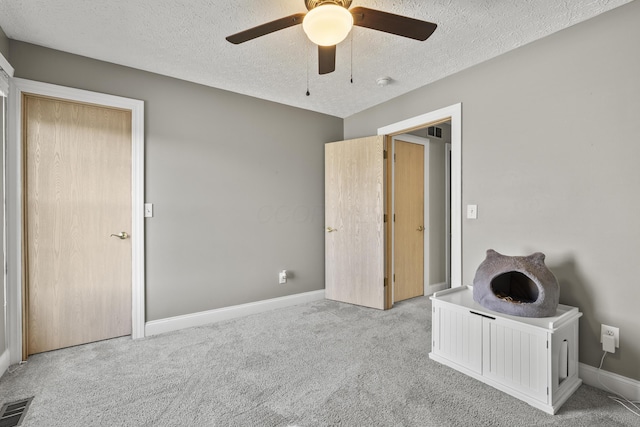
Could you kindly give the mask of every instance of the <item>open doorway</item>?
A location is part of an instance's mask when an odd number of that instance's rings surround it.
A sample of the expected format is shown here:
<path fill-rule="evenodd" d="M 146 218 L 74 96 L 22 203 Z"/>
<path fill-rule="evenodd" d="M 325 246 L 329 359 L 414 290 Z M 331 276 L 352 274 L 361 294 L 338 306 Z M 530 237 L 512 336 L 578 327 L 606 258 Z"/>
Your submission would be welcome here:
<path fill-rule="evenodd" d="M 390 282 L 392 251 L 390 224 L 392 186 L 391 181 L 392 159 L 388 150 L 394 136 L 447 122 L 451 123 L 451 252 L 451 287 L 461 286 L 461 127 L 461 104 L 455 104 L 429 113 L 386 126 L 378 129 L 377 135 L 325 144 L 325 295 L 327 299 L 382 309 L 390 309 L 394 303 Z"/>
<path fill-rule="evenodd" d="M 444 250 L 440 250 L 440 255 L 444 255 L 444 282 L 436 281 L 434 288 L 425 287 L 424 294 L 429 294 L 441 289 L 449 287 L 458 287 L 462 285 L 462 250 L 461 227 L 462 220 L 461 189 L 462 142 L 461 133 L 462 125 L 461 104 L 457 104 L 435 111 L 394 123 L 378 129 L 378 135 L 387 135 L 390 142 L 394 136 L 412 133 L 437 139 L 438 131 L 434 128 L 440 128 L 440 144 L 438 148 L 442 155 L 442 165 L 445 171 L 445 176 L 450 177 L 449 182 L 445 180 L 444 199 L 438 209 L 444 209 L 444 239 L 440 238 L 440 242 L 444 241 Z M 388 256 L 391 260 L 394 254 L 389 250 Z"/>
<path fill-rule="evenodd" d="M 391 149 L 393 158 L 392 167 L 392 218 L 391 225 L 393 302 L 423 295 L 428 295 L 451 286 L 450 249 L 451 227 L 450 214 L 451 192 L 450 159 L 451 125 L 449 121 L 434 126 L 428 126 L 403 134 L 392 137 Z"/>
<path fill-rule="evenodd" d="M 425 225 L 427 240 L 426 247 L 428 251 L 425 261 L 429 266 L 425 286 L 425 294 L 430 294 L 451 287 L 451 133 L 451 120 L 442 123 L 414 130 L 409 134 L 428 139 L 428 155 L 425 166 L 426 185 L 425 192 Z"/>

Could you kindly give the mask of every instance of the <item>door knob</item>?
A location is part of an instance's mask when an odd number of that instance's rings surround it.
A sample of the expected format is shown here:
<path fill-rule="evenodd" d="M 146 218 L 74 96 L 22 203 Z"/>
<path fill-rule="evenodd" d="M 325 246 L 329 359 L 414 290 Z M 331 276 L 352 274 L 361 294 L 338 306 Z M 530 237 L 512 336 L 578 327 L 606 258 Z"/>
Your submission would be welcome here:
<path fill-rule="evenodd" d="M 327 232 L 331 233 L 332 232 L 338 231 L 338 230 L 331 227 L 328 227 L 326 228 Z"/>
<path fill-rule="evenodd" d="M 419 226 L 417 229 L 417 231 L 418 231 L 422 232 L 424 229 L 424 227 L 423 226 Z"/>
<path fill-rule="evenodd" d="M 129 234 L 123 231 L 117 234 L 111 234 L 110 238 L 111 237 L 117 237 L 123 240 L 129 238 Z"/>

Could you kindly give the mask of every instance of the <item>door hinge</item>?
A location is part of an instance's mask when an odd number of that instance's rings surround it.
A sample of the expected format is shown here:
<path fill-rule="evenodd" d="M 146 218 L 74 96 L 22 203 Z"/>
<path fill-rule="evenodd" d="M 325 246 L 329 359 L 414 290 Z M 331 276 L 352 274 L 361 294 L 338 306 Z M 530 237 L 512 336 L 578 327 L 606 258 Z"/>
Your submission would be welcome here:
<path fill-rule="evenodd" d="M 394 273 L 393 275 L 393 281 L 395 282 L 396 281 L 396 277 Z"/>
<path fill-rule="evenodd" d="M 393 222 L 397 221 L 396 220 L 396 214 L 393 214 Z"/>
<path fill-rule="evenodd" d="M 386 224 L 387 220 L 387 214 L 384 214 L 383 216 L 383 220 Z"/>
<path fill-rule="evenodd" d="M 549 395 L 549 387 L 547 387 L 547 395 Z"/>
<path fill-rule="evenodd" d="M 547 350 L 549 347 L 549 342 L 547 339 L 546 346 Z"/>
<path fill-rule="evenodd" d="M 388 156 L 387 151 L 388 150 L 383 150 L 383 159 L 387 159 Z"/>
<path fill-rule="evenodd" d="M 387 285 L 387 279 L 385 276 L 383 283 L 384 283 L 383 286 L 386 287 Z"/>
<path fill-rule="evenodd" d="M 393 158 L 394 162 L 396 162 L 396 155 L 395 152 Z"/>

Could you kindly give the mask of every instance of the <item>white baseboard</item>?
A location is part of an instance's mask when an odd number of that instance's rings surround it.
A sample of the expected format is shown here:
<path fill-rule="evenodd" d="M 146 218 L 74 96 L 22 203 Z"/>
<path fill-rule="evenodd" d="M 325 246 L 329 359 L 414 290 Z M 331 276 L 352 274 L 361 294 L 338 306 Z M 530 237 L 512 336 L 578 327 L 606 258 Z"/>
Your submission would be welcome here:
<path fill-rule="evenodd" d="M 443 283 L 432 284 L 434 285 L 428 285 L 425 291 L 425 295 L 433 295 L 433 293 L 446 289 L 450 287 L 446 282 L 441 282 Z"/>
<path fill-rule="evenodd" d="M 639 381 L 603 370 L 600 372 L 599 379 L 606 387 L 632 401 L 640 401 L 640 381 Z M 607 391 L 600 383 L 598 380 L 598 369 L 589 365 L 581 363 L 579 365 L 579 376 L 585 384 Z"/>
<path fill-rule="evenodd" d="M 296 305 L 323 299 L 325 298 L 325 290 L 314 291 L 260 301 L 228 307 L 201 312 L 180 316 L 146 322 L 145 327 L 145 336 L 149 336 L 207 324 L 231 319 L 272 310 Z"/>
<path fill-rule="evenodd" d="M 10 365 L 10 354 L 8 349 L 6 349 L 0 356 L 0 376 L 4 375 L 5 371 L 6 372 Z"/>

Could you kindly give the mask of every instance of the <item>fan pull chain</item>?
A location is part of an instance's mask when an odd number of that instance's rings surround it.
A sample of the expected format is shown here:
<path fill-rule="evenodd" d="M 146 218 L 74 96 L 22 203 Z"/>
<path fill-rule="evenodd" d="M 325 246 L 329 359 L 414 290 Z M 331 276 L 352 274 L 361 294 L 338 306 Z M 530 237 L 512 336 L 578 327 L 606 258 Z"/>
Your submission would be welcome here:
<path fill-rule="evenodd" d="M 350 83 L 353 84 L 353 36 L 354 30 L 352 29 L 350 36 Z"/>
<path fill-rule="evenodd" d="M 306 78 L 307 86 L 306 95 L 307 97 L 310 96 L 309 85 L 309 59 L 310 55 L 308 51 L 309 51 L 309 47 L 308 49 L 309 44 L 305 42 L 305 46 L 307 51 L 305 57 L 306 55 Z"/>

